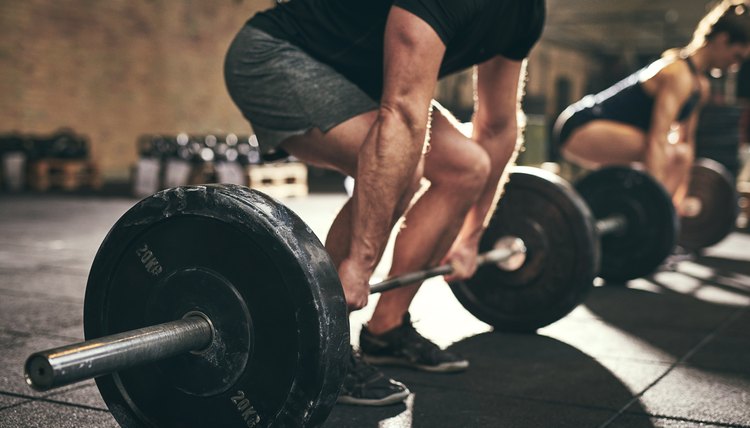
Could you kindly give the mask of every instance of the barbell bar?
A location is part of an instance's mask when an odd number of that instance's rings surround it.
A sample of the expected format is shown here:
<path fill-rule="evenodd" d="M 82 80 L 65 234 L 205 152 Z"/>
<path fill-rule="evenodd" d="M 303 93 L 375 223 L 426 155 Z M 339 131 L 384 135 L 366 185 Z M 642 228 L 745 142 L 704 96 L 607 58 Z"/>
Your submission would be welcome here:
<path fill-rule="evenodd" d="M 694 163 L 691 169 L 690 181 L 687 194 L 682 206 L 681 227 L 678 242 L 683 248 L 692 251 L 698 251 L 721 242 L 734 228 L 739 212 L 739 197 L 736 187 L 736 180 L 725 166 L 715 160 L 704 158 L 698 158 Z"/>
<path fill-rule="evenodd" d="M 214 333 L 210 320 L 206 317 L 193 313 L 179 320 L 138 329 L 39 352 L 31 355 L 26 361 L 24 373 L 27 384 L 37 391 L 44 391 L 147 363 L 158 361 L 186 352 L 196 352 L 207 347 L 211 342 Z"/>
<path fill-rule="evenodd" d="M 482 266 L 490 264 L 494 264 L 500 269 L 511 271 L 520 268 L 525 260 L 526 248 L 523 240 L 517 237 L 509 236 L 499 239 L 493 249 L 477 256 L 477 266 Z M 378 283 L 371 285 L 370 294 L 374 294 L 409 285 L 430 278 L 442 275 L 449 275 L 455 270 L 451 264 L 445 264 L 436 267 L 405 274 L 390 278 Z"/>

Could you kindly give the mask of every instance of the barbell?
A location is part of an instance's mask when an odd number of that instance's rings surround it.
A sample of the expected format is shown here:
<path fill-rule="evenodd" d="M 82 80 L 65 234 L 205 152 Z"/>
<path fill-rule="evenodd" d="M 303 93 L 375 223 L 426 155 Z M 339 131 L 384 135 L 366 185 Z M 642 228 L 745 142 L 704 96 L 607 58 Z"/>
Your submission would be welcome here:
<path fill-rule="evenodd" d="M 646 173 L 626 167 L 615 166 L 601 169 L 589 174 L 573 188 L 563 179 L 549 172 L 526 167 L 515 167 L 505 193 L 480 241 L 480 251 L 489 251 L 502 237 L 511 235 L 520 238 L 528 249 L 524 264 L 516 270 L 480 268 L 472 278 L 450 284 L 455 296 L 474 316 L 502 331 L 529 332 L 549 324 L 563 317 L 583 301 L 590 290 L 595 277 L 599 276 L 610 282 L 622 282 L 651 273 L 670 255 L 675 245 L 678 223 L 670 197 L 659 183 Z"/>
<path fill-rule="evenodd" d="M 661 184 L 645 172 L 622 166 L 612 166 L 592 172 L 577 182 L 575 186 L 595 217 L 609 220 L 603 224 L 597 224 L 596 228 L 601 239 L 601 252 L 602 256 L 599 276 L 609 282 L 625 282 L 654 272 L 674 250 L 680 226 L 678 217 L 670 196 Z"/>
<path fill-rule="evenodd" d="M 320 426 L 336 401 L 350 351 L 346 305 L 334 264 L 313 232 L 288 208 L 259 192 L 231 184 L 172 188 L 148 197 L 126 212 L 110 231 L 98 251 L 89 275 L 84 306 L 84 330 L 87 341 L 33 354 L 25 363 L 26 380 L 34 388 L 47 389 L 94 377 L 101 394 L 118 423 L 124 427 L 287 426 Z M 451 284 L 453 291 L 470 312 L 501 329 L 529 331 L 559 319 L 583 301 L 597 272 L 599 253 L 597 230 L 604 236 L 630 230 L 628 214 L 613 214 L 596 222 L 571 185 L 553 174 L 519 166 L 514 172 L 480 245 L 482 265 L 472 279 Z M 372 292 L 379 292 L 452 271 L 448 265 L 386 280 L 372 287 Z"/>
<path fill-rule="evenodd" d="M 739 196 L 736 189 L 735 179 L 725 166 L 713 159 L 701 158 L 695 161 L 691 169 L 690 181 L 687 195 L 682 205 L 681 228 L 678 243 L 687 250 L 697 251 L 720 242 L 733 230 L 739 214 Z"/>
<path fill-rule="evenodd" d="M 225 343 L 230 337 L 216 338 L 216 335 L 225 331 L 216 328 L 214 319 L 199 310 L 193 310 L 188 312 L 179 320 L 159 324 L 36 353 L 29 357 L 26 367 L 25 374 L 28 384 L 37 390 L 44 391 L 143 364 L 156 362 L 185 352 L 204 353 L 208 351 L 215 339 Z M 453 273 L 453 266 L 446 264 L 437 267 L 397 276 L 370 286 L 370 295 L 405 286 L 428 278 Z M 526 250 L 520 239 L 510 237 L 491 251 L 478 256 L 478 265 L 509 263 L 519 255 L 521 264 Z M 192 277 L 198 273 L 191 273 Z M 179 285 L 184 286 L 186 282 Z"/>

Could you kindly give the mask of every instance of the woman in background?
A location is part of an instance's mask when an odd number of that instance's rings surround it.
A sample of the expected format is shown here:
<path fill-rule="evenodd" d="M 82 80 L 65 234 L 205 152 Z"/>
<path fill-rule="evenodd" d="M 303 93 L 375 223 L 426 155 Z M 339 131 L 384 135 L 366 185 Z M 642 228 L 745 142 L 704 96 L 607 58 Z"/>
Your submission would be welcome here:
<path fill-rule="evenodd" d="M 746 0 L 723 0 L 700 21 L 688 46 L 668 51 L 661 58 L 597 95 L 589 95 L 567 108 L 560 116 L 555 125 L 555 135 L 562 154 L 566 159 L 587 169 L 595 169 L 605 165 L 642 163 L 648 172 L 661 183 L 673 198 L 673 202 L 680 213 L 680 204 L 686 193 L 695 152 L 695 134 L 699 109 L 707 98 L 709 84 L 705 74 L 712 69 L 726 70 L 740 63 L 750 56 L 750 14 Z"/>

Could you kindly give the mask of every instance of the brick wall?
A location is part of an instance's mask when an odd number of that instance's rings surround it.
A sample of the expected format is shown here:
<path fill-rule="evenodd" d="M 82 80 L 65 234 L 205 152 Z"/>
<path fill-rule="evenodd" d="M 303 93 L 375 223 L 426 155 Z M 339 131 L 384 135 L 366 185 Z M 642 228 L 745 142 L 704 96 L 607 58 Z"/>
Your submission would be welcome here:
<path fill-rule="evenodd" d="M 273 0 L 26 0 L 0 2 L 0 132 L 15 131 L 45 134 L 65 125 L 91 137 L 92 155 L 99 163 L 106 179 L 124 179 L 136 157 L 135 139 L 141 133 L 209 132 L 214 131 L 249 132 L 250 128 L 229 99 L 224 86 L 222 69 L 224 54 L 235 33 L 252 14 L 273 4 Z"/>
<path fill-rule="evenodd" d="M 224 54 L 235 33 L 252 14 L 273 4 L 274 0 L 26 0 L 22 1 L 0 1 L 0 133 L 14 130 L 27 133 L 49 133 L 65 125 L 90 137 L 93 157 L 101 166 L 106 180 L 121 180 L 127 178 L 130 165 L 136 160 L 135 139 L 142 133 L 160 133 L 251 132 L 250 127 L 232 103 L 225 90 L 222 71 Z M 579 98 L 592 71 L 599 71 L 596 63 L 580 53 L 551 47 L 542 43 L 533 50 L 529 66 L 528 95 L 546 98 L 547 115 L 554 115 L 554 80 L 562 75 L 570 76 L 574 95 Z M 447 78 L 438 89 L 438 95 L 460 110 L 470 111 L 472 102 L 470 73 Z"/>

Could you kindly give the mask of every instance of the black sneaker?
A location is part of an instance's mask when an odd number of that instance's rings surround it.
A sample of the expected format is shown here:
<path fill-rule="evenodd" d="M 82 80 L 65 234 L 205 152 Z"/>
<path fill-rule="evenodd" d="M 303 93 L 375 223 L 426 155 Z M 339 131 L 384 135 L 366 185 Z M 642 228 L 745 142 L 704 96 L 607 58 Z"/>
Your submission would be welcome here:
<path fill-rule="evenodd" d="M 435 344 L 419 334 L 411 324 L 409 312 L 403 318 L 402 325 L 381 335 L 373 335 L 364 325 L 360 334 L 360 347 L 363 359 L 369 363 L 377 365 L 395 365 L 404 366 L 430 372 L 457 372 L 466 370 L 469 365 L 468 361 L 455 354 L 441 349 Z"/>
<path fill-rule="evenodd" d="M 348 361 L 348 372 L 344 379 L 338 399 L 339 403 L 356 405 L 375 406 L 382 406 L 400 403 L 408 397 L 411 392 L 401 383 L 388 378 L 376 368 L 362 361 L 361 357 L 353 352 Z"/>
<path fill-rule="evenodd" d="M 677 245 L 674 249 L 671 255 L 668 256 L 662 263 L 657 270 L 660 271 L 670 271 L 674 272 L 678 271 L 679 265 L 681 262 L 688 261 L 694 261 L 696 258 L 696 254 L 686 249 L 679 245 Z"/>

